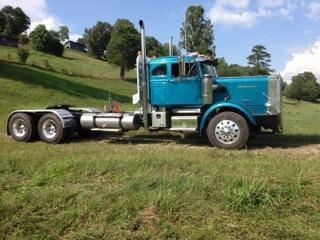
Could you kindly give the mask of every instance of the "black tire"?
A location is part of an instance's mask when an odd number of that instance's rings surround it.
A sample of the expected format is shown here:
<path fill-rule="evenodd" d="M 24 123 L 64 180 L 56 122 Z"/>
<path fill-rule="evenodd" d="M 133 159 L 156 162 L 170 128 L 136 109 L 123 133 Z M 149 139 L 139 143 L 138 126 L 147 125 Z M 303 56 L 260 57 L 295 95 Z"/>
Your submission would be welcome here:
<path fill-rule="evenodd" d="M 40 139 L 48 143 L 63 143 L 66 139 L 69 133 L 69 131 L 67 128 L 63 128 L 63 125 L 60 119 L 57 115 L 50 113 L 43 115 L 40 119 L 38 123 L 38 132 Z"/>
<path fill-rule="evenodd" d="M 249 128 L 246 120 L 240 115 L 236 113 L 232 112 L 222 112 L 213 117 L 210 121 L 207 127 L 206 132 L 210 142 L 212 145 L 220 148 L 231 149 L 239 149 L 243 148 L 246 144 L 248 140 L 249 136 Z"/>
<path fill-rule="evenodd" d="M 12 137 L 14 139 L 18 141 L 22 141 L 26 142 L 31 141 L 34 139 L 36 133 L 36 129 L 35 124 L 33 119 L 30 115 L 23 113 L 16 113 L 10 118 L 8 128 L 9 126 L 9 133 Z"/>

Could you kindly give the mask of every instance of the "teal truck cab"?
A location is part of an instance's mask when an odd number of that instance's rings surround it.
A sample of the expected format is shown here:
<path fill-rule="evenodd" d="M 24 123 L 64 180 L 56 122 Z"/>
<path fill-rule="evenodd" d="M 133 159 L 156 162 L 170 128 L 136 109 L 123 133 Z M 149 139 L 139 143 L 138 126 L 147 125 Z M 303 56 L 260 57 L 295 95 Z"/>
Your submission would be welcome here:
<path fill-rule="evenodd" d="M 157 58 L 147 61 L 146 68 L 146 83 L 149 95 L 144 96 L 148 105 L 146 109 L 150 112 L 146 124 L 150 130 L 160 128 L 172 131 L 187 131 L 196 132 L 202 135 L 207 135 L 212 145 L 224 148 L 240 148 L 245 145 L 250 135 L 258 133 L 263 129 L 269 129 L 273 132 L 281 132 L 281 90 L 279 77 L 275 76 L 233 77 L 228 78 L 218 77 L 215 68 L 215 62 L 204 56 L 193 54 L 185 57 L 174 56 Z M 135 103 L 143 101 L 143 97 L 134 95 Z M 138 78 L 143 81 L 143 77 L 138 74 Z M 141 88 L 141 83 L 137 85 Z"/>
<path fill-rule="evenodd" d="M 160 130 L 169 131 L 194 132 L 200 135 L 206 135 L 213 146 L 229 149 L 238 149 L 245 146 L 250 136 L 261 132 L 262 129 L 267 130 L 271 133 L 281 132 L 282 126 L 281 82 L 278 76 L 227 77 L 218 77 L 215 68 L 216 62 L 205 56 L 194 54 L 190 54 L 186 56 L 170 56 L 151 59 L 146 57 L 145 35 L 143 22 L 140 20 L 142 47 L 142 52 L 137 58 L 137 93 L 133 97 L 133 103 L 141 106 L 136 112 L 103 112 L 95 108 L 74 108 L 65 106 L 39 110 L 19 110 L 10 114 L 7 127 L 8 134 L 18 141 L 30 141 L 37 133 L 42 140 L 51 143 L 61 143 L 75 130 L 80 134 L 95 131 L 123 131 L 136 130 L 142 126 L 149 131 L 156 131 Z"/>

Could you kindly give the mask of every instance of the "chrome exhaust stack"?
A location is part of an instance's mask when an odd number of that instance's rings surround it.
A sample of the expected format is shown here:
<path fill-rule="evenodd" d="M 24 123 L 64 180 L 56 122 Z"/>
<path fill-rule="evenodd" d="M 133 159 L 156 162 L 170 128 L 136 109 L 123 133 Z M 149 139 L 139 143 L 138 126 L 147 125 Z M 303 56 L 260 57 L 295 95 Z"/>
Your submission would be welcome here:
<path fill-rule="evenodd" d="M 146 67 L 147 60 L 146 57 L 146 48 L 145 29 L 144 23 L 141 19 L 139 22 L 139 23 L 141 35 L 141 39 L 142 63 L 142 70 L 141 68 L 142 76 L 141 75 L 142 84 L 141 82 L 142 88 L 142 102 L 143 120 L 143 124 L 145 129 L 148 129 L 149 125 L 148 118 L 149 109 L 148 98 L 148 85 Z"/>

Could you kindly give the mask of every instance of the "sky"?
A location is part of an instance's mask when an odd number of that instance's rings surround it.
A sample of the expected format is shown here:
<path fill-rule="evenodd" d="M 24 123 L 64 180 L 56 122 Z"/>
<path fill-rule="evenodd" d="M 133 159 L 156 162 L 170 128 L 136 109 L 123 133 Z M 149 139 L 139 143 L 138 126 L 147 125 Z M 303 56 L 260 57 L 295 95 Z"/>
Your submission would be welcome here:
<path fill-rule="evenodd" d="M 85 28 L 93 27 L 97 21 L 104 21 L 114 24 L 117 19 L 122 18 L 129 19 L 138 28 L 138 20 L 143 19 L 145 23 L 147 35 L 156 37 L 162 43 L 167 42 L 172 36 L 177 45 L 180 38 L 180 32 L 187 7 L 191 5 L 202 5 L 205 10 L 205 17 L 211 20 L 214 25 L 214 33 L 217 57 L 224 57 L 228 63 L 233 64 L 247 65 L 247 57 L 250 53 L 253 46 L 257 44 L 263 44 L 271 55 L 272 67 L 283 76 L 286 81 L 290 82 L 292 76 L 305 71 L 312 71 L 318 78 L 320 83 L 320 0 L 201 0 L 197 1 L 191 0 L 164 0 L 160 1 L 142 0 L 137 1 L 121 0 L 98 0 L 82 1 L 70 0 L 66 1 L 58 0 L 0 0 L 0 8 L 6 5 L 21 7 L 31 19 L 30 31 L 38 24 L 45 24 L 47 28 L 56 30 L 62 25 L 68 26 L 71 32 L 70 39 L 77 40 L 83 33 Z"/>

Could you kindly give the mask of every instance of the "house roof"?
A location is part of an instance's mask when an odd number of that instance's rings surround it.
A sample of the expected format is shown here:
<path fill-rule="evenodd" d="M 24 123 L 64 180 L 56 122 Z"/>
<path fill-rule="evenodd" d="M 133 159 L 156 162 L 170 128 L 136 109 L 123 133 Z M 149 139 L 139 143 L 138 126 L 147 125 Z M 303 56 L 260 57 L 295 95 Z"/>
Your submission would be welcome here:
<path fill-rule="evenodd" d="M 69 40 L 65 42 L 64 45 L 67 45 L 69 43 L 84 47 L 84 48 L 87 46 L 81 43 Z"/>

